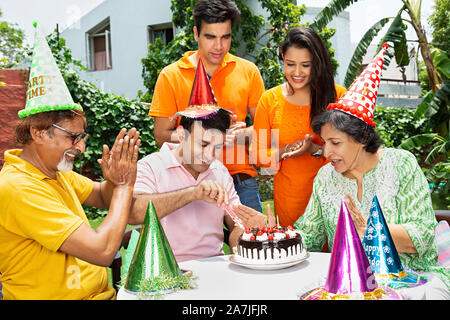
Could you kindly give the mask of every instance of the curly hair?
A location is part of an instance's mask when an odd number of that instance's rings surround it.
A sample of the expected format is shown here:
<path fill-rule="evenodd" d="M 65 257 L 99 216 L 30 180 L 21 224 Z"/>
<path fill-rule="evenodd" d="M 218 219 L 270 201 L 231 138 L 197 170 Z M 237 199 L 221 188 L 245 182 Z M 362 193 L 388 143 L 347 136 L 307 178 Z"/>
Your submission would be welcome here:
<path fill-rule="evenodd" d="M 18 144 L 26 145 L 32 142 L 32 137 L 30 131 L 32 127 L 38 130 L 47 130 L 51 128 L 52 124 L 56 124 L 65 120 L 73 120 L 79 117 L 82 117 L 86 127 L 86 120 L 84 116 L 84 112 L 79 110 L 63 110 L 43 112 L 28 116 L 24 118 L 19 120 L 15 126 L 14 130 L 15 140 Z"/>

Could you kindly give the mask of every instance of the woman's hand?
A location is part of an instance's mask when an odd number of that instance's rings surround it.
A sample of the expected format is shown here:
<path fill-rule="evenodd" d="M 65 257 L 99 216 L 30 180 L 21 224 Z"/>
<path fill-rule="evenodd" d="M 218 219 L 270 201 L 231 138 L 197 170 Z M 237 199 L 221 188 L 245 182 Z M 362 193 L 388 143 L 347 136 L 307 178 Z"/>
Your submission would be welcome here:
<path fill-rule="evenodd" d="M 246 129 L 246 123 L 244 122 L 236 122 L 229 126 L 231 127 L 226 131 L 225 145 L 228 147 L 232 147 L 236 144 L 241 141 L 245 141 Z"/>
<path fill-rule="evenodd" d="M 287 159 L 300 156 L 301 155 L 307 152 L 312 153 L 311 151 L 313 151 L 314 144 L 312 143 L 313 135 L 306 134 L 305 139 L 297 141 L 292 144 L 285 147 L 285 152 L 281 154 L 281 159 Z"/>
<path fill-rule="evenodd" d="M 351 216 L 354 223 L 359 236 L 362 237 L 364 236 L 367 225 L 367 220 L 361 213 L 358 209 L 350 194 L 346 194 L 346 196 L 345 201 L 349 210 Z"/>
<path fill-rule="evenodd" d="M 136 179 L 137 171 L 138 150 L 141 142 L 139 138 L 140 133 L 133 127 L 126 135 L 126 129 L 122 129 L 117 136 L 111 151 L 107 145 L 103 145 L 102 159 L 98 159 L 98 162 L 101 167 L 103 173 L 103 177 L 115 187 L 122 186 L 133 187 Z"/>

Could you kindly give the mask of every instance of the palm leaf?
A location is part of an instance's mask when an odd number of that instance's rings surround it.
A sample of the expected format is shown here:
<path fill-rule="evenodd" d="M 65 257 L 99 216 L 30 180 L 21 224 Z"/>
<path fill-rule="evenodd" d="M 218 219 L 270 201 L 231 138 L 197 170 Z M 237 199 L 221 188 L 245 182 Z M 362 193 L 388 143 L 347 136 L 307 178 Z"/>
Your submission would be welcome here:
<path fill-rule="evenodd" d="M 363 59 L 367 52 L 367 49 L 374 37 L 376 37 L 378 33 L 391 18 L 383 18 L 372 26 L 364 35 L 358 44 L 355 50 L 351 59 L 345 76 L 344 85 L 347 89 L 352 84 L 355 78 L 359 75 Z"/>
<path fill-rule="evenodd" d="M 420 119 L 424 115 L 427 110 L 430 103 L 434 95 L 433 94 L 431 90 L 426 93 L 426 94 L 423 98 L 422 102 L 418 105 L 415 113 L 414 116 L 416 119 Z"/>
<path fill-rule="evenodd" d="M 450 80 L 445 80 L 444 83 L 443 87 L 436 92 L 431 100 L 428 108 L 426 114 L 426 116 L 431 117 L 440 112 L 442 107 L 447 108 L 448 108 L 448 100 L 450 96 Z M 444 111 L 446 110 L 441 110 Z"/>
<path fill-rule="evenodd" d="M 444 136 L 448 133 L 448 123 L 450 115 L 449 110 L 450 84 L 450 80 L 446 80 L 443 84 L 442 88 L 437 91 L 432 98 L 424 115 L 429 118 L 429 127 L 437 127 L 442 125 L 442 128 L 436 131 L 437 132 Z"/>
<path fill-rule="evenodd" d="M 359 0 L 331 0 L 330 3 L 321 10 L 314 19 L 310 26 L 312 28 L 317 31 L 319 31 L 325 27 L 334 17 L 344 10 L 349 6 Z"/>
<path fill-rule="evenodd" d="M 420 147 L 424 146 L 430 143 L 434 140 L 440 138 L 438 134 L 434 133 L 429 133 L 431 134 L 421 134 L 411 137 L 407 139 L 398 146 L 398 148 L 408 150 L 412 150 L 413 148 Z"/>
<path fill-rule="evenodd" d="M 430 50 L 431 52 L 434 64 L 437 70 L 441 75 L 444 79 L 450 79 L 450 59 L 447 53 L 444 51 L 438 48 L 431 48 Z"/>
<path fill-rule="evenodd" d="M 425 160 L 425 164 L 429 164 L 433 162 L 440 154 L 445 154 L 448 149 L 447 147 L 448 143 L 443 138 L 439 136 L 439 141 L 433 145 L 433 147 L 432 149 L 427 156 Z"/>
<path fill-rule="evenodd" d="M 409 55 L 407 46 L 406 41 L 406 36 L 405 31 L 407 27 L 403 22 L 401 15 L 405 7 L 402 7 L 392 22 L 387 31 L 385 35 L 380 42 L 378 46 L 376 51 L 377 53 L 381 50 L 382 46 L 385 42 L 392 42 L 394 45 L 394 50 L 397 63 L 400 66 L 404 66 L 409 64 Z M 389 50 L 387 50 L 385 56 L 384 64 L 382 69 L 386 69 L 389 65 L 393 55 Z"/>

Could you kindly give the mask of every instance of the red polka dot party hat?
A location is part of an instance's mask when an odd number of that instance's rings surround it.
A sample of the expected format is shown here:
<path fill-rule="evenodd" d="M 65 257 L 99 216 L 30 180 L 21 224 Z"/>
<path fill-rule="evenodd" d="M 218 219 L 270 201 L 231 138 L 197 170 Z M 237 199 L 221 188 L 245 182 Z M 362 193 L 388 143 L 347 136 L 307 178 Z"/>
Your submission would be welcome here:
<path fill-rule="evenodd" d="M 373 120 L 373 116 L 376 103 L 385 53 L 388 47 L 388 43 L 384 43 L 381 50 L 373 60 L 368 65 L 364 70 L 355 80 L 344 95 L 339 99 L 337 103 L 332 103 L 328 105 L 327 110 L 333 109 L 337 109 L 356 117 L 374 127 L 376 126 Z"/>

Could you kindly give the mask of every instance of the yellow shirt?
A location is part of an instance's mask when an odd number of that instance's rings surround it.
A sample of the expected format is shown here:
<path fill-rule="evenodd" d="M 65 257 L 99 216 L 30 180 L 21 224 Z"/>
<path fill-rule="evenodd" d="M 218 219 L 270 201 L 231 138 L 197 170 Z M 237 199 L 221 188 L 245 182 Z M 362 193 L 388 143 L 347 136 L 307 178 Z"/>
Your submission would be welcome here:
<path fill-rule="evenodd" d="M 29 163 L 19 158 L 22 150 L 7 150 L 5 154 L 5 163 L 0 173 L 0 279 L 3 285 L 4 300 L 16 299 L 115 299 L 115 291 L 108 283 L 107 268 L 94 265 L 57 250 L 67 237 L 83 223 L 89 223 L 81 205 L 93 190 L 93 184 L 91 180 L 72 171 L 64 173 L 58 172 L 56 180 L 50 178 Z"/>

